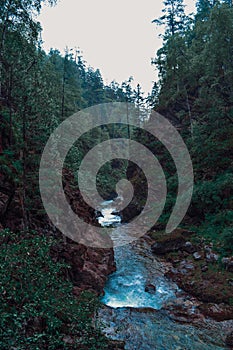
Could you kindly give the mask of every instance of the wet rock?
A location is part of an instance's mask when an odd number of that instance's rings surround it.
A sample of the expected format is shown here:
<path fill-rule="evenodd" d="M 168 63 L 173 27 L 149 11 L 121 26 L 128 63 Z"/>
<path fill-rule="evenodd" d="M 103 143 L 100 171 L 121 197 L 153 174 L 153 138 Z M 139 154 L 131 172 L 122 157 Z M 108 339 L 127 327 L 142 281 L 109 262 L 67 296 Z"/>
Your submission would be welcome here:
<path fill-rule="evenodd" d="M 192 323 L 198 320 L 204 319 L 203 318 L 203 316 L 196 307 L 195 301 L 191 300 L 184 300 L 183 298 L 179 298 L 173 301 L 172 301 L 164 306 L 164 307 L 169 313 L 169 315 L 173 320 L 184 323 Z"/>
<path fill-rule="evenodd" d="M 233 347 L 233 331 L 231 331 L 227 336 L 225 342 L 227 346 Z"/>
<path fill-rule="evenodd" d="M 152 284 L 147 284 L 145 288 L 145 292 L 152 294 L 155 294 L 156 292 L 156 287 Z"/>
<path fill-rule="evenodd" d="M 131 307 L 129 309 L 134 312 L 144 314 L 142 313 L 147 314 L 154 314 L 158 312 L 159 311 L 151 307 L 145 307 L 137 308 L 139 307 L 135 308 Z"/>
<path fill-rule="evenodd" d="M 193 258 L 196 260 L 201 260 L 202 259 L 202 255 L 198 252 L 196 252 L 193 254 Z"/>

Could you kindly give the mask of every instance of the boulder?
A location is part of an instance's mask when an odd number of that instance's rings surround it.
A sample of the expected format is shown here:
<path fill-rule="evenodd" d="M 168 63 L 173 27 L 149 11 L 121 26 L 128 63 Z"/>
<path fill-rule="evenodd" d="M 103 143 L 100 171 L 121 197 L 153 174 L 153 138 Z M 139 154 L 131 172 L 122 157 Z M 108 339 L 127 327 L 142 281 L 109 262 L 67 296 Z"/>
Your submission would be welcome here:
<path fill-rule="evenodd" d="M 151 247 L 153 253 L 159 255 L 164 255 L 164 254 L 179 250 L 185 246 L 186 240 L 181 236 L 177 236 L 179 237 L 170 238 L 154 243 Z"/>
<path fill-rule="evenodd" d="M 95 248 L 87 247 L 81 244 L 73 243 L 75 242 L 70 243 L 62 244 L 60 243 L 53 246 L 51 250 L 51 255 L 53 259 L 57 261 L 62 260 L 69 264 L 71 268 L 67 272 L 69 275 L 69 277 L 75 287 L 73 291 L 75 295 L 79 295 L 83 290 L 95 291 L 99 296 L 102 292 L 107 279 L 107 276 L 116 270 L 114 259 L 114 254 L 113 249 L 99 249 Z"/>
<path fill-rule="evenodd" d="M 184 323 L 193 323 L 196 321 L 201 320 L 203 319 L 203 315 L 201 314 L 196 306 L 196 302 L 192 300 L 186 300 L 183 298 L 178 298 L 176 299 L 171 301 L 164 305 L 164 309 L 168 311 L 169 313 L 170 318 L 171 318 L 176 321 Z"/>
<path fill-rule="evenodd" d="M 231 320 L 233 317 L 233 307 L 229 305 L 222 303 L 218 304 L 210 303 L 204 303 L 199 306 L 200 311 L 206 316 L 212 318 L 217 321 L 220 322 L 220 321 Z"/>
<path fill-rule="evenodd" d="M 152 294 L 155 294 L 156 290 L 156 287 L 152 284 L 147 284 L 145 288 L 145 292 Z"/>

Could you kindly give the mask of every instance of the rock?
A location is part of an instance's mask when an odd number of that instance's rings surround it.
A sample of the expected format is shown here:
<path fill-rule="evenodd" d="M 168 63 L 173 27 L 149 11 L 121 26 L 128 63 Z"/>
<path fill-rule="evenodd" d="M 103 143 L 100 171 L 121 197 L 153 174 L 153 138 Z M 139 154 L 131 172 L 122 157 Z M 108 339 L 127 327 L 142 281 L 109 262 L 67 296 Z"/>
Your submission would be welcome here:
<path fill-rule="evenodd" d="M 102 292 L 108 275 L 115 271 L 114 253 L 112 249 L 96 249 L 72 242 L 73 243 L 67 243 L 54 245 L 51 250 L 51 254 L 52 258 L 56 261 L 62 260 L 69 264 L 71 267 L 68 271 L 69 277 L 72 282 L 74 286 L 73 293 L 78 296 L 83 290 L 95 291 L 99 296 Z"/>
<path fill-rule="evenodd" d="M 208 265 L 202 265 L 201 267 L 201 271 L 204 272 L 208 271 Z"/>
<path fill-rule="evenodd" d="M 223 257 L 221 261 L 221 262 L 224 266 L 225 267 L 228 265 L 231 260 L 231 258 L 227 257 Z"/>
<path fill-rule="evenodd" d="M 229 258 L 223 257 L 221 261 L 227 271 L 232 272 L 233 272 L 233 257 L 227 257 Z"/>
<path fill-rule="evenodd" d="M 209 245 L 205 245 L 204 247 L 204 251 L 207 253 L 212 253 L 213 244 Z"/>
<path fill-rule="evenodd" d="M 154 243 L 151 247 L 153 253 L 158 255 L 162 255 L 170 252 L 179 250 L 184 247 L 186 242 L 184 238 L 181 236 L 173 238 L 168 238 L 163 241 L 161 241 Z"/>
<path fill-rule="evenodd" d="M 146 284 L 145 291 L 146 292 L 151 294 L 155 294 L 156 290 L 156 287 L 152 284 L 148 284 L 147 286 Z"/>
<path fill-rule="evenodd" d="M 190 300 L 185 300 L 182 298 L 178 299 L 171 301 L 171 302 L 164 305 L 164 309 L 168 311 L 170 316 L 173 320 L 178 321 L 184 323 L 192 323 L 203 318 L 203 316 L 196 307 L 196 303 Z"/>
<path fill-rule="evenodd" d="M 219 257 L 219 255 L 212 252 L 208 252 L 210 253 L 206 253 L 206 261 L 209 263 L 216 263 L 218 261 Z"/>
<path fill-rule="evenodd" d="M 225 342 L 227 346 L 233 347 L 233 331 L 231 331 L 227 336 Z"/>
<path fill-rule="evenodd" d="M 188 260 L 184 260 L 180 263 L 179 268 L 187 270 L 194 270 L 195 268 L 193 263 L 191 263 L 193 262 Z"/>
<path fill-rule="evenodd" d="M 199 306 L 200 311 L 205 315 L 205 316 L 210 317 L 219 322 L 221 321 L 230 320 L 233 318 L 233 307 L 223 303 L 219 304 L 209 303 L 204 303 Z"/>
<path fill-rule="evenodd" d="M 202 259 L 202 255 L 198 252 L 196 252 L 193 254 L 193 258 L 196 260 L 201 260 Z"/>
<path fill-rule="evenodd" d="M 195 248 L 191 242 L 187 241 L 186 243 L 185 241 L 185 244 L 183 248 L 183 250 L 190 254 L 191 254 L 195 252 Z"/>

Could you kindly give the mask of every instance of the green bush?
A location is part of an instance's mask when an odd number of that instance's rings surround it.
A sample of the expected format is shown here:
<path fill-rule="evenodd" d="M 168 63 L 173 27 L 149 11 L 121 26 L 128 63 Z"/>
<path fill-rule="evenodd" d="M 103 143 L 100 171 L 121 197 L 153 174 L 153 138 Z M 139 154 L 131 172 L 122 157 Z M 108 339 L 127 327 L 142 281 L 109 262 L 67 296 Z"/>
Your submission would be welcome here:
<path fill-rule="evenodd" d="M 97 298 L 90 293 L 83 293 L 79 300 L 72 295 L 72 284 L 64 279 L 64 270 L 70 268 L 66 264 L 53 261 L 50 255 L 50 248 L 53 243 L 52 239 L 32 233 L 22 234 L 14 234 L 7 229 L 0 233 L 1 248 L 0 253 L 0 310 L 1 314 L 0 325 L 0 349 L 15 349 L 19 350 L 64 349 L 105 349 L 105 339 L 98 330 L 93 327 L 92 317 L 98 306 Z"/>

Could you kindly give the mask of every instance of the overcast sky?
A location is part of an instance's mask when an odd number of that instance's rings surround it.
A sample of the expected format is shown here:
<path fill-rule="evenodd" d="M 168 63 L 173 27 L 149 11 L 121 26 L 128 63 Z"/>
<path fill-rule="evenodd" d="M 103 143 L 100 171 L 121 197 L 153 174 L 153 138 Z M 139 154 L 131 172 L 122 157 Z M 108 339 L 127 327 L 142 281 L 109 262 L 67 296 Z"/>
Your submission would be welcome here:
<path fill-rule="evenodd" d="M 42 37 L 46 51 L 52 48 L 58 49 L 63 53 L 66 46 L 70 48 L 79 48 L 83 53 L 84 58 L 88 64 L 95 68 L 99 68 L 106 83 L 110 83 L 114 79 L 120 83 L 132 76 L 134 77 L 134 85 L 141 84 L 146 93 L 151 91 L 152 81 L 157 79 L 155 69 L 150 63 L 161 43 L 161 39 L 158 38 L 160 29 L 150 22 L 160 16 L 163 5 L 161 0 L 113 0 L 60 0 L 54 8 L 43 7 L 41 14 L 38 19 L 41 23 L 43 28 Z M 186 0 L 187 7 L 186 12 L 192 12 L 195 8 L 195 0 Z"/>

